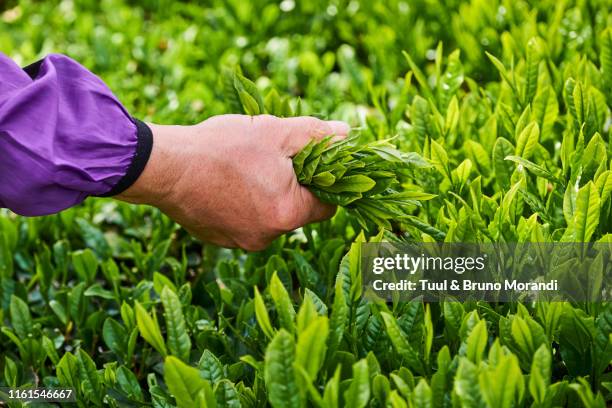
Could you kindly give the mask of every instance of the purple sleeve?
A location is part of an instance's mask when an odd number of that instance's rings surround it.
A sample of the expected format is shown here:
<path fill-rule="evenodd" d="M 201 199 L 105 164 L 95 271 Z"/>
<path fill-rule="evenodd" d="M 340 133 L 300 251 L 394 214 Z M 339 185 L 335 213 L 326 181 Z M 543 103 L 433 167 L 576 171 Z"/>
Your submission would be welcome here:
<path fill-rule="evenodd" d="M 152 136 L 148 127 L 131 116 L 101 80 L 82 66 L 65 56 L 53 54 L 23 70 L 10 59 L 0 53 L 0 206 L 9 208 L 16 213 L 29 216 L 52 214 L 82 202 L 87 197 L 116 195 L 131 185 L 141 173 L 149 157 L 152 145 Z"/>

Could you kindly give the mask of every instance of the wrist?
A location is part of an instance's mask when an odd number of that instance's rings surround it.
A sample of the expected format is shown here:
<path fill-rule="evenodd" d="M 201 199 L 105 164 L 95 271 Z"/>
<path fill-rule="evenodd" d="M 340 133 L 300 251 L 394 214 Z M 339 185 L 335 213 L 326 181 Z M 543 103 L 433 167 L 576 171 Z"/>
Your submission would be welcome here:
<path fill-rule="evenodd" d="M 157 206 L 172 193 L 172 189 L 175 183 L 176 170 L 178 167 L 173 164 L 173 144 L 176 145 L 176 136 L 182 134 L 176 130 L 184 127 L 176 126 L 166 126 L 147 123 L 152 133 L 152 149 L 148 160 L 141 173 L 131 186 L 119 194 L 114 196 L 114 198 L 124 201 L 136 204 L 145 204 Z"/>

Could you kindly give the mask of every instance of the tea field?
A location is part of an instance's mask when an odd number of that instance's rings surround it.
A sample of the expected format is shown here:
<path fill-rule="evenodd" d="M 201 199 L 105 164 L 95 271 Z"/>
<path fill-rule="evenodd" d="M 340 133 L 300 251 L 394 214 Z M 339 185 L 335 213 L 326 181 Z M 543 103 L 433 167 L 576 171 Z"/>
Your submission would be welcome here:
<path fill-rule="evenodd" d="M 331 221 L 310 225 L 279 238 L 267 250 L 251 253 L 201 244 L 156 209 L 96 198 L 56 215 L 28 219 L 0 209 L 0 387 L 66 387 L 75 389 L 79 407 L 396 407 L 605 407 L 612 403 L 612 305 L 604 302 L 370 302 L 363 299 L 359 243 L 386 241 L 425 242 L 612 242 L 612 6 L 608 0 L 497 0 L 331 1 L 211 0 L 203 2 L 156 0 L 116 0 L 10 1 L 0 2 L 0 50 L 24 66 L 52 52 L 70 55 L 101 77 L 136 118 L 157 123 L 193 124 L 219 113 L 303 114 L 348 121 L 355 129 L 349 144 L 320 159 L 327 145 L 311 145 L 293 160 L 299 179 L 322 198 L 344 206 Z M 359 153 L 366 164 L 349 169 L 341 156 Z M 592 293 L 607 289 L 603 281 Z"/>

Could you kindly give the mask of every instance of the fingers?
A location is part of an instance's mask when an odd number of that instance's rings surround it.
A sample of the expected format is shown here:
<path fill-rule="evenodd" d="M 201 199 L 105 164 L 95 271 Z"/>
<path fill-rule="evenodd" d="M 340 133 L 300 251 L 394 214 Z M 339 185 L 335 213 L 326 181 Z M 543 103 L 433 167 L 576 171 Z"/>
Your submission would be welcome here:
<path fill-rule="evenodd" d="M 341 121 L 324 121 L 317 118 L 304 116 L 304 117 L 287 118 L 279 119 L 278 125 L 281 126 L 279 130 L 282 138 L 282 148 L 290 157 L 296 154 L 313 139 L 319 140 L 329 136 L 334 136 L 334 141 L 342 139 L 346 137 L 350 129 L 349 125 Z"/>
<path fill-rule="evenodd" d="M 302 225 L 309 223 L 325 221 L 330 218 L 335 214 L 337 207 L 334 205 L 322 202 L 311 192 L 305 187 L 300 186 L 300 194 L 304 209 L 303 213 Z"/>

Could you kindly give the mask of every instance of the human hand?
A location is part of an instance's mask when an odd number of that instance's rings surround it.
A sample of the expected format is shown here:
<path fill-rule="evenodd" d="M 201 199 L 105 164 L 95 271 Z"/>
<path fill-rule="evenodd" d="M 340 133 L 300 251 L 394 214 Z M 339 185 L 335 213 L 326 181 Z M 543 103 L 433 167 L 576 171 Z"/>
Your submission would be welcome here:
<path fill-rule="evenodd" d="M 335 213 L 336 207 L 321 202 L 308 190 L 299 184 L 294 172 L 291 158 L 296 154 L 312 139 L 318 139 L 334 134 L 338 138 L 345 138 L 350 128 L 346 123 L 337 121 L 324 121 L 311 117 L 279 118 L 272 116 L 221 115 L 213 117 L 195 126 L 166 126 L 150 124 L 154 139 L 153 150 L 145 169 L 137 181 L 117 198 L 129 202 L 156 206 L 195 236 L 204 241 L 227 247 L 240 247 L 250 251 L 262 250 L 278 236 L 308 223 L 328 219 Z"/>

